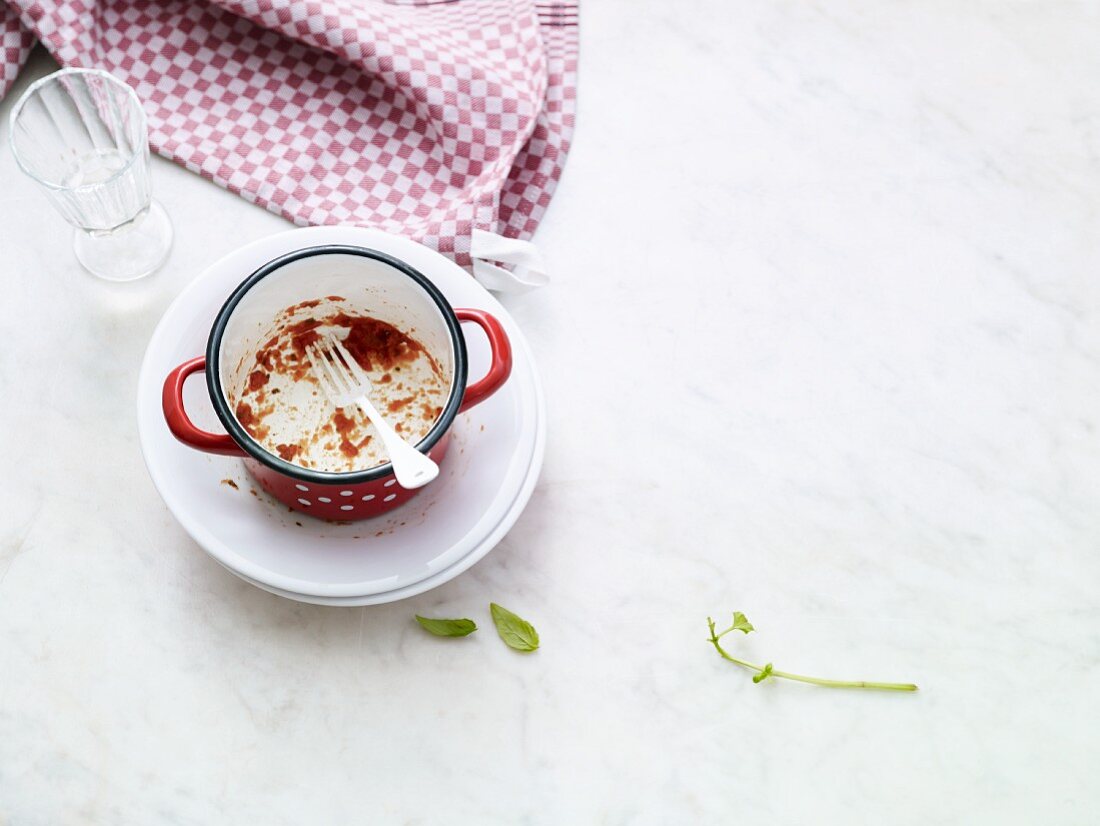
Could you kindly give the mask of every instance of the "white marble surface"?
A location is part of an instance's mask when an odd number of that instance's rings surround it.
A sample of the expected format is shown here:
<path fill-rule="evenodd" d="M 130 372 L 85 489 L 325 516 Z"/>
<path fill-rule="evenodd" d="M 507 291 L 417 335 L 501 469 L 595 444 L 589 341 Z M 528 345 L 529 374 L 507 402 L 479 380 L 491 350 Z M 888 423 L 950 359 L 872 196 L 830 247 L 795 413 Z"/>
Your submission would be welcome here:
<path fill-rule="evenodd" d="M 549 448 L 542 481 L 527 511 L 499 549 L 451 584 L 406 602 L 368 609 L 321 608 L 284 601 L 240 582 L 202 554 L 167 513 L 145 473 L 134 428 L 136 376 L 146 339 L 169 300 L 210 260 L 285 223 L 159 160 L 154 187 L 176 221 L 177 243 L 168 269 L 141 285 L 112 288 L 82 275 L 67 251 L 68 230 L 0 150 L 0 331 L 0 821 L 13 824 L 118 823 L 682 824 L 687 823 L 1096 823 L 1100 812 L 1100 196 L 1100 16 L 1089 3 L 648 2 L 593 0 L 584 5 L 580 128 L 565 179 L 538 239 L 554 268 L 554 285 L 508 303 L 534 345 L 550 400 Z M 795 671 L 919 682 L 916 696 L 847 693 L 774 682 L 756 686 L 705 642 L 705 617 L 743 609 L 760 629 L 737 649 Z M 508 604 L 538 625 L 544 648 L 527 658 L 503 648 L 488 625 L 487 602 Z M 474 616 L 484 629 L 465 641 L 434 640 L 413 626 L 415 612 Z M 19 86 L 50 68 L 39 54 Z"/>

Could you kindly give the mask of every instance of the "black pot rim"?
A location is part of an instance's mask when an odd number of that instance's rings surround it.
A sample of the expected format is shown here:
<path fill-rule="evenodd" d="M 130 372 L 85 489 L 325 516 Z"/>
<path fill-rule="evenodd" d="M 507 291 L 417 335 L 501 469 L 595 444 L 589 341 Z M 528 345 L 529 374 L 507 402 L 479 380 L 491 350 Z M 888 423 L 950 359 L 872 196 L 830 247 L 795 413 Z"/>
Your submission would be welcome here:
<path fill-rule="evenodd" d="M 352 485 L 379 480 L 393 474 L 390 461 L 366 470 L 346 472 L 333 472 L 308 469 L 293 464 L 268 451 L 252 438 L 238 421 L 221 389 L 219 353 L 225 329 L 233 312 L 249 290 L 265 278 L 290 263 L 313 256 L 336 254 L 353 255 L 377 260 L 394 268 L 414 281 L 434 302 L 440 310 L 451 337 L 454 356 L 454 373 L 450 395 L 444 409 L 429 432 L 416 446 L 422 454 L 431 449 L 446 433 L 457 414 L 465 391 L 467 376 L 467 351 L 459 322 L 452 308 L 441 292 L 427 277 L 400 259 L 373 249 L 350 245 L 319 245 L 294 251 L 275 258 L 254 271 L 234 290 L 218 313 L 212 326 L 206 352 L 206 376 L 209 395 L 220 421 L 234 440 L 249 456 L 274 470 L 301 481 L 325 485 Z"/>

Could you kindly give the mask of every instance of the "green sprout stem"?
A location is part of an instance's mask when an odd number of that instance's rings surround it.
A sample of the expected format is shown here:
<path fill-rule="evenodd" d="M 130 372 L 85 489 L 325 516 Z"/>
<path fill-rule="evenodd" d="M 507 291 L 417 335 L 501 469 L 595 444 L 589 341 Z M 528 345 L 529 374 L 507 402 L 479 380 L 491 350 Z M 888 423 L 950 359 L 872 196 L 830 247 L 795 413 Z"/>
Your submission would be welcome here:
<path fill-rule="evenodd" d="M 828 687 L 914 692 L 919 688 L 915 684 L 866 681 L 849 681 L 825 679 L 796 674 L 772 668 L 768 676 Z M 708 617 L 708 624 L 710 631 L 710 641 L 723 659 L 759 673 L 764 672 L 765 666 L 757 665 L 730 655 L 720 644 L 721 637 L 734 630 L 735 625 L 716 633 L 715 621 Z"/>

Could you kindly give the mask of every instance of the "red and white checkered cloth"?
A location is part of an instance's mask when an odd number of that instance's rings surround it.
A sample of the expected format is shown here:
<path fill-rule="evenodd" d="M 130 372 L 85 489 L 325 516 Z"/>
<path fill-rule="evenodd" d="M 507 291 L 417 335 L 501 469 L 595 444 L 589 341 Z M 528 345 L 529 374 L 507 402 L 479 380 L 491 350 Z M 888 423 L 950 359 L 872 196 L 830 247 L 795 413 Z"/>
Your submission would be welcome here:
<path fill-rule="evenodd" d="M 151 145 L 158 153 L 299 224 L 358 224 L 408 235 L 447 254 L 477 273 L 478 258 L 530 265 L 532 252 L 524 246 L 542 218 L 562 169 L 574 125 L 577 58 L 577 0 L 83 0 L 0 0 L 0 97 L 10 88 L 36 37 L 61 64 L 106 69 L 135 88 L 148 114 Z"/>

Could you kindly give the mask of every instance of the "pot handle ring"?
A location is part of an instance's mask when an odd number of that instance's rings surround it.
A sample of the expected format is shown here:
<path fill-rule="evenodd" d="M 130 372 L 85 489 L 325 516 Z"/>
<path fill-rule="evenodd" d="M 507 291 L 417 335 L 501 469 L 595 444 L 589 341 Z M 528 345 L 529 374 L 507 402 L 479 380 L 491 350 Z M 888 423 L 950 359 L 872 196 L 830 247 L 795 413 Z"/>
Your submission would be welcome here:
<path fill-rule="evenodd" d="M 184 385 L 188 377 L 195 373 L 204 371 L 206 366 L 206 358 L 201 356 L 183 363 L 169 373 L 164 383 L 162 393 L 162 406 L 165 419 L 170 431 L 177 440 L 190 447 L 208 453 L 242 457 L 248 454 L 227 434 L 215 434 L 199 429 L 190 419 L 185 410 L 183 396 Z"/>
<path fill-rule="evenodd" d="M 477 382 L 467 385 L 459 411 L 461 413 L 489 397 L 499 389 L 510 375 L 512 367 L 512 351 L 509 339 L 501 324 L 494 316 L 483 310 L 468 308 L 454 310 L 455 314 L 459 321 L 471 321 L 481 327 L 488 339 L 491 351 L 491 364 L 485 376 Z"/>

